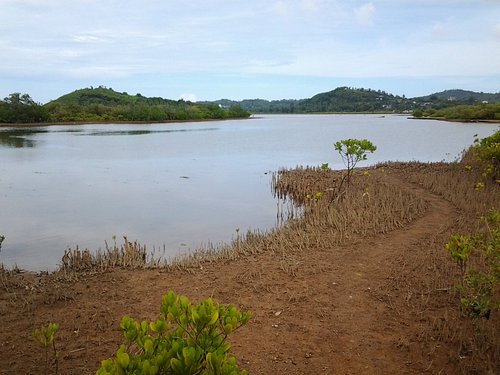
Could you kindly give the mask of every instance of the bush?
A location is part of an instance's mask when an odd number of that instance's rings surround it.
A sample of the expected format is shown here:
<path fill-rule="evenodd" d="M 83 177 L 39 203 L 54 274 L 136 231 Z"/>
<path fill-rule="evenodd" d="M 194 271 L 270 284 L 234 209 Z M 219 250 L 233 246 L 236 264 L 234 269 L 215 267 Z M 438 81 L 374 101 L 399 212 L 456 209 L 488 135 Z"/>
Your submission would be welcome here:
<path fill-rule="evenodd" d="M 486 167 L 484 171 L 484 177 L 492 176 L 494 180 L 500 178 L 500 131 L 497 131 L 492 135 L 483 139 L 475 141 L 476 145 L 474 147 L 474 153 L 478 161 L 486 164 Z"/>
<path fill-rule="evenodd" d="M 118 374 L 178 374 L 231 375 L 248 374 L 239 370 L 236 359 L 229 355 L 230 347 L 226 340 L 229 334 L 247 323 L 251 316 L 250 312 L 241 313 L 232 305 L 225 306 L 214 303 L 210 297 L 198 305 L 192 305 L 186 296 L 177 296 L 172 290 L 162 297 L 161 314 L 160 319 L 149 323 L 145 321 L 139 322 L 128 316 L 123 317 L 120 326 L 123 332 L 127 345 L 121 345 L 116 353 L 115 357 L 102 361 L 102 367 L 97 371 L 97 375 Z"/>
<path fill-rule="evenodd" d="M 453 236 L 445 246 L 452 259 L 458 263 L 462 272 L 462 282 L 458 289 L 461 295 L 461 304 L 467 314 L 471 319 L 484 318 L 489 318 L 491 311 L 500 308 L 500 302 L 498 299 L 498 294 L 500 275 L 500 211 L 496 210 L 492 210 L 488 216 L 481 219 L 486 229 L 485 233 L 478 234 L 471 236 Z M 466 269 L 470 256 L 474 254 L 481 258 L 485 264 L 481 269 L 472 268 Z"/>

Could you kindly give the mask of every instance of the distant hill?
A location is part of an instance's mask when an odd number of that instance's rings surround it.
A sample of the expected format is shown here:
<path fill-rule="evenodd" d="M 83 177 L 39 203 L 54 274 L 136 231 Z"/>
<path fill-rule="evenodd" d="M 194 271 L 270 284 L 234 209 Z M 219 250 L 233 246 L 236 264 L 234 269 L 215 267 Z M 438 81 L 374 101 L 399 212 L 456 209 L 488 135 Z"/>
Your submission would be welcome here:
<path fill-rule="evenodd" d="M 100 86 L 76 90 L 44 105 L 37 104 L 26 94 L 15 93 L 0 101 L 0 123 L 53 122 L 124 121 L 161 122 L 166 121 L 241 118 L 246 118 L 252 113 L 373 113 L 420 113 L 424 115 L 439 110 L 462 105 L 482 105 L 486 102 L 491 104 L 500 103 L 500 93 L 481 93 L 457 89 L 444 91 L 420 97 L 408 98 L 391 94 L 380 90 L 346 87 L 339 87 L 331 91 L 318 94 L 306 99 L 287 99 L 279 100 L 249 99 L 238 101 L 227 99 L 194 103 L 182 100 L 174 100 L 157 97 L 146 97 L 140 94 L 131 95 L 125 92 L 117 92 L 110 88 Z"/>
<path fill-rule="evenodd" d="M 136 104 L 141 105 L 165 105 L 178 103 L 177 101 L 155 97 L 148 98 L 143 96 L 140 94 L 130 95 L 126 92 L 117 92 L 110 88 L 100 86 L 96 88 L 91 87 L 77 90 L 62 96 L 47 104 L 54 103 L 58 103 L 66 105 L 78 105 L 82 106 L 95 105 L 113 106 L 126 105 L 132 105 Z"/>
<path fill-rule="evenodd" d="M 212 103 L 225 107 L 236 105 L 252 113 L 346 113 L 383 112 L 410 113 L 415 110 L 420 109 L 434 108 L 439 109 L 462 104 L 476 104 L 485 101 L 492 103 L 500 102 L 500 93 L 495 94 L 483 93 L 461 90 L 449 90 L 420 97 L 408 98 L 391 94 L 384 91 L 360 88 L 340 87 L 331 91 L 318 94 L 308 99 L 295 100 L 291 99 L 275 100 L 270 101 L 261 99 L 248 99 L 240 101 L 234 101 L 226 99 L 217 100 Z"/>
<path fill-rule="evenodd" d="M 384 91 L 359 88 L 340 87 L 332 91 L 318 94 L 309 99 L 303 100 L 297 107 L 298 110 L 304 112 L 385 112 L 410 110 L 413 104 L 406 98 L 387 93 Z"/>
<path fill-rule="evenodd" d="M 176 101 L 157 97 L 148 98 L 140 94 L 130 95 L 125 92 L 121 93 L 105 87 L 101 86 L 97 88 L 90 87 L 74 91 L 48 103 L 42 106 L 34 102 L 28 95 L 12 94 L 7 98 L 0 102 L 0 123 L 60 122 L 64 123 L 71 122 L 157 122 L 185 120 L 225 119 L 229 118 L 248 118 L 251 114 L 237 106 L 232 106 L 225 108 L 215 104 L 200 104 L 180 100 Z"/>
<path fill-rule="evenodd" d="M 500 93 L 489 93 L 477 92 L 459 89 L 453 89 L 431 94 L 427 96 L 419 97 L 413 99 L 423 101 L 428 101 L 435 100 L 435 98 L 452 102 L 467 102 L 471 104 L 478 102 L 487 101 L 490 103 L 495 103 L 500 102 Z"/>
<path fill-rule="evenodd" d="M 331 91 L 315 95 L 311 98 L 298 100 L 276 100 L 270 101 L 259 99 L 236 101 L 224 99 L 212 102 L 222 106 L 237 105 L 250 112 L 255 113 L 320 113 L 331 112 L 340 113 L 363 112 L 376 112 L 409 111 L 413 108 L 413 104 L 410 100 L 403 97 L 393 95 L 380 90 L 375 90 L 360 88 L 340 87 Z"/>

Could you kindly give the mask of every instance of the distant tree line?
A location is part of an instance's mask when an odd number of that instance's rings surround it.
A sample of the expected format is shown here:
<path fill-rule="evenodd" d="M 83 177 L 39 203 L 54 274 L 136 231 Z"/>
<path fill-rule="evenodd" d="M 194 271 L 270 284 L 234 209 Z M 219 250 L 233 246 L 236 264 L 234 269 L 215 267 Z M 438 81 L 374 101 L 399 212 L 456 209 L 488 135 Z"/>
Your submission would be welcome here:
<path fill-rule="evenodd" d="M 468 104 L 478 104 L 484 102 L 494 103 L 500 101 L 500 93 L 494 94 L 483 93 L 461 90 L 448 90 L 427 96 L 409 98 L 391 94 L 381 90 L 347 87 L 340 87 L 334 90 L 316 95 L 308 99 L 294 100 L 278 100 L 250 99 L 239 101 L 234 101 L 226 99 L 219 100 L 214 102 L 223 106 L 238 105 L 252 113 L 363 113 L 410 113 L 417 109 L 424 111 L 431 108 L 438 109 Z"/>
<path fill-rule="evenodd" d="M 102 121 L 147 121 L 192 120 L 238 118 L 248 117 L 252 113 L 281 113 L 285 114 L 302 113 L 413 113 L 417 116 L 426 116 L 468 120 L 479 119 L 497 119 L 498 110 L 489 103 L 500 103 L 500 93 L 494 94 L 477 93 L 463 90 L 449 90 L 427 96 L 408 99 L 404 96 L 398 96 L 380 90 L 346 87 L 340 87 L 328 92 L 318 94 L 308 99 L 294 100 L 278 100 L 250 99 L 239 101 L 224 99 L 211 102 L 192 102 L 181 100 L 176 101 L 157 97 L 146 97 L 140 94 L 130 95 L 125 92 L 117 92 L 110 88 L 99 86 L 74 91 L 44 105 L 36 103 L 26 94 L 12 94 L 0 102 L 0 123 L 61 122 Z"/>
<path fill-rule="evenodd" d="M 238 105 L 252 113 L 346 113 L 369 112 L 398 112 L 411 111 L 414 107 L 414 103 L 405 97 L 389 94 L 384 91 L 359 88 L 344 87 L 340 87 L 332 91 L 315 95 L 311 98 L 298 100 L 275 100 L 269 101 L 261 99 L 243 100 L 238 102 L 229 100 L 221 100 L 214 102 L 223 106 Z"/>
<path fill-rule="evenodd" d="M 414 111 L 413 113 L 414 117 L 420 118 L 424 117 L 431 118 L 441 118 L 449 120 L 462 120 L 466 121 L 487 120 L 491 120 L 500 121 L 500 103 L 481 103 L 483 104 L 465 105 L 461 105 L 437 109 L 433 108 L 429 108 L 424 110 L 420 109 Z"/>
<path fill-rule="evenodd" d="M 204 104 L 199 104 L 181 100 L 177 101 L 158 98 L 147 98 L 139 94 L 132 96 L 125 93 L 119 93 L 103 87 L 78 90 L 44 105 L 37 103 L 27 94 L 14 93 L 0 101 L 0 123 L 76 122 L 87 121 L 151 121 L 192 120 L 242 118 L 247 118 L 251 114 L 236 105 L 225 108 L 214 103 Z"/>
<path fill-rule="evenodd" d="M 50 116 L 48 109 L 41 105 L 33 101 L 33 99 L 27 94 L 14 93 L 0 101 L 0 122 L 5 123 L 22 123 L 45 122 L 49 120 Z"/>

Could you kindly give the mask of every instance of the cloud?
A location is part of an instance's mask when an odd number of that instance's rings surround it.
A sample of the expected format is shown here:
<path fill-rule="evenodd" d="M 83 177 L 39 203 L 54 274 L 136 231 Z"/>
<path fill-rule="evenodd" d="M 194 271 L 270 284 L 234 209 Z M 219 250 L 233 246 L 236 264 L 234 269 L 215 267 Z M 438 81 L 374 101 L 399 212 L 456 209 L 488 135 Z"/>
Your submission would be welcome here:
<path fill-rule="evenodd" d="M 369 2 L 354 10 L 355 14 L 358 23 L 363 26 L 369 26 L 373 25 L 373 18 L 376 10 L 375 7 L 372 2 Z"/>
<path fill-rule="evenodd" d="M 288 4 L 284 1 L 278 1 L 274 3 L 272 8 L 274 12 L 275 13 L 279 16 L 281 17 L 285 17 L 289 15 L 289 8 Z"/>
<path fill-rule="evenodd" d="M 72 40 L 78 43 L 94 43 L 103 42 L 106 40 L 105 39 L 97 35 L 83 33 L 81 34 L 73 35 Z"/>
<path fill-rule="evenodd" d="M 442 36 L 446 35 L 447 31 L 445 27 L 440 23 L 436 23 L 432 28 L 431 32 L 433 36 L 439 37 Z"/>
<path fill-rule="evenodd" d="M 202 85 L 214 92 L 220 89 L 218 79 L 221 75 L 237 77 L 252 75 L 252 84 L 262 84 L 270 90 L 276 90 L 266 82 L 266 75 L 297 77 L 357 77 L 404 76 L 413 77 L 447 75 L 458 76 L 500 74 L 500 25 L 495 1 L 460 0 L 453 5 L 451 0 L 434 1 L 430 0 L 407 1 L 395 0 L 258 0 L 170 1 L 128 2 L 126 7 L 117 0 L 102 1 L 92 0 L 0 0 L 0 83 L 11 92 L 18 91 L 16 81 L 50 81 L 55 85 L 70 85 L 74 82 L 90 84 L 107 84 L 111 79 L 113 87 L 127 81 L 143 87 L 160 86 L 160 77 L 167 77 L 178 90 L 171 97 L 197 92 L 198 98 L 205 98 Z M 248 90 L 245 85 L 233 85 L 235 92 Z M 360 32 L 360 28 L 375 25 L 366 32 Z M 204 78 L 185 83 L 194 76 Z M 123 83 L 123 90 L 135 90 L 134 86 L 129 88 Z"/>
<path fill-rule="evenodd" d="M 193 102 L 193 103 L 197 101 L 197 96 L 193 93 L 184 93 L 180 95 L 180 99 L 185 100 L 183 101 L 188 101 Z"/>
<path fill-rule="evenodd" d="M 320 1 L 318 0 L 300 0 L 301 8 L 305 10 L 305 11 L 314 12 L 318 11 L 320 8 Z"/>

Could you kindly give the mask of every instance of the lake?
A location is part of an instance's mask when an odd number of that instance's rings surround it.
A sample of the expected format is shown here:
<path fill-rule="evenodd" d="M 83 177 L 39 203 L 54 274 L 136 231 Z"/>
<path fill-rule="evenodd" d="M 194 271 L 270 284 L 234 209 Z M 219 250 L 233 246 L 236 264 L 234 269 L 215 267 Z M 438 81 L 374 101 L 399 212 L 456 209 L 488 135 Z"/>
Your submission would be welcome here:
<path fill-rule="evenodd" d="M 474 134 L 484 138 L 499 129 L 496 124 L 469 124 L 410 119 L 396 115 L 264 115 L 245 120 L 236 120 L 163 124 L 101 124 L 50 126 L 31 128 L 0 128 L 0 233 L 6 236 L 0 254 L 0 263 L 31 270 L 53 270 L 60 261 L 65 249 L 79 247 L 94 250 L 104 247 L 104 240 L 111 242 L 114 235 L 119 243 L 125 234 L 129 240 L 137 240 L 152 249 L 165 249 L 166 257 L 181 254 L 211 243 L 227 242 L 236 236 L 236 231 L 266 230 L 276 226 L 277 203 L 271 191 L 271 173 L 281 168 L 302 165 L 318 166 L 327 161 L 332 168 L 342 168 L 343 164 L 333 148 L 333 142 L 348 138 L 368 138 L 379 148 L 364 165 L 385 161 L 453 161 L 474 141 Z"/>

